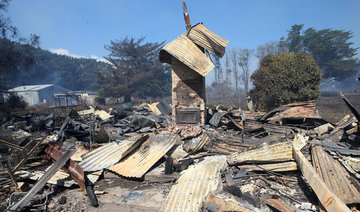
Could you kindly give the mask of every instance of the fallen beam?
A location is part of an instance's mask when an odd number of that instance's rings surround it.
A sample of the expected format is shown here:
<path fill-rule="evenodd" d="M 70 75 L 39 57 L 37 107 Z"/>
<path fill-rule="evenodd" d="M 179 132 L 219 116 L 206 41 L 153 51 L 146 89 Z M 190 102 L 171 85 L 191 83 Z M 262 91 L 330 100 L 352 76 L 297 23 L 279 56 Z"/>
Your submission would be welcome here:
<path fill-rule="evenodd" d="M 306 180 L 313 190 L 317 196 L 321 203 L 327 211 L 341 211 L 346 212 L 346 211 L 350 212 L 351 211 L 336 195 L 325 183 L 320 177 L 310 163 L 300 151 L 301 146 L 297 145 L 304 139 L 301 135 L 297 134 L 294 140 L 293 145 L 293 154 L 298 166 Z"/>
<path fill-rule="evenodd" d="M 62 156 L 62 157 L 57 160 L 53 165 L 40 179 L 33 187 L 32 189 L 28 191 L 26 195 L 18 202 L 17 203 L 10 206 L 7 210 L 9 212 L 19 211 L 28 204 L 31 200 L 44 186 L 49 179 L 64 165 L 75 152 L 75 149 L 68 149 Z"/>
<path fill-rule="evenodd" d="M 65 130 L 65 128 L 69 123 L 71 119 L 70 120 L 70 116 L 67 116 L 61 127 L 55 140 L 55 142 L 59 141 L 59 140 L 64 132 Z"/>

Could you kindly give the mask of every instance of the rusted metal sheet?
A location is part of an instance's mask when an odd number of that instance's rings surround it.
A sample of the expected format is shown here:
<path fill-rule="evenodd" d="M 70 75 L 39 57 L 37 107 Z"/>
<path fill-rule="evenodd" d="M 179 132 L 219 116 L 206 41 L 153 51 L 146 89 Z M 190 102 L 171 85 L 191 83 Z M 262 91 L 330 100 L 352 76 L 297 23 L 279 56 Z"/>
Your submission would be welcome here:
<path fill-rule="evenodd" d="M 107 168 L 117 163 L 124 157 L 131 152 L 141 144 L 147 137 L 142 137 L 142 139 L 137 139 L 137 141 L 124 140 L 112 142 L 83 155 L 82 158 L 83 159 L 79 164 L 83 169 L 85 171 L 95 171 Z"/>
<path fill-rule="evenodd" d="M 360 189 L 360 185 L 357 180 L 355 180 L 339 162 L 326 153 L 323 147 L 319 146 L 314 146 L 312 149 L 312 155 L 313 165 L 316 171 L 319 175 L 324 181 L 345 204 L 355 204 L 360 203 L 360 194 L 358 189 Z"/>
<path fill-rule="evenodd" d="M 208 157 L 203 161 L 197 164 L 191 166 L 180 174 L 180 176 L 177 181 L 173 186 L 170 192 L 162 206 L 161 211 L 167 211 L 172 212 L 181 211 L 185 211 L 189 212 L 194 211 L 200 211 L 204 198 L 211 192 L 216 190 L 221 183 L 220 170 L 226 167 L 226 160 L 225 156 L 215 156 L 213 157 Z"/>
<path fill-rule="evenodd" d="M 272 207 L 281 212 L 292 212 L 294 211 L 291 207 L 281 200 L 279 199 L 268 199 L 267 201 L 266 199 L 266 204 L 267 204 Z"/>
<path fill-rule="evenodd" d="M 292 147 L 291 142 L 280 142 L 282 143 L 278 143 L 270 145 L 266 143 L 265 143 L 259 148 L 254 149 L 242 152 L 234 153 L 228 156 L 227 160 L 230 165 L 239 164 L 258 162 L 265 162 L 269 163 L 274 162 L 284 162 L 288 161 L 293 160 L 292 149 Z"/>
<path fill-rule="evenodd" d="M 224 55 L 225 51 L 225 47 L 228 45 L 229 41 L 225 39 L 222 38 L 216 34 L 207 29 L 203 24 L 199 23 L 191 28 L 188 34 L 189 39 L 193 41 L 196 44 L 204 48 L 210 52 L 213 53 L 221 58 Z"/>
<path fill-rule="evenodd" d="M 131 177 L 140 178 L 162 157 L 175 145 L 178 136 L 173 134 L 167 133 L 162 133 L 160 134 L 151 135 L 148 140 L 143 143 L 135 152 L 124 159 L 117 164 L 109 168 L 110 170 L 115 172 L 123 176 L 127 177 Z"/>
<path fill-rule="evenodd" d="M 279 112 L 278 112 L 273 116 L 267 119 L 268 120 L 280 120 L 288 118 L 298 118 L 305 119 L 309 118 L 316 119 L 321 119 L 321 117 L 316 109 L 315 105 L 315 101 L 308 101 L 306 102 L 299 102 L 286 105 L 284 105 L 281 107 Z"/>
<path fill-rule="evenodd" d="M 303 139 L 294 139 L 293 146 L 294 157 L 302 174 L 317 196 L 321 203 L 327 211 L 343 211 L 350 212 L 350 209 L 341 200 L 327 185 L 317 173 L 310 163 L 305 157 L 300 150 L 302 149 L 298 146 L 298 142 Z"/>
<path fill-rule="evenodd" d="M 239 201 L 237 201 L 233 195 L 223 192 L 225 193 L 221 193 L 217 194 L 211 193 L 205 198 L 203 207 L 203 211 L 210 211 L 215 212 L 230 211 L 249 212 L 254 211 L 254 210 L 243 207 L 245 206 L 240 205 Z"/>
<path fill-rule="evenodd" d="M 64 170 L 70 174 L 70 175 L 74 180 L 80 187 L 85 194 L 85 186 L 84 173 L 82 167 L 77 163 L 70 159 L 69 158 L 69 162 L 65 164 L 62 168 Z M 55 162 L 60 159 L 63 155 L 63 153 L 58 150 L 51 145 L 47 145 L 45 151 L 47 159 L 51 160 Z"/>
<path fill-rule="evenodd" d="M 188 38 L 183 34 L 176 39 L 163 47 L 160 52 L 159 56 L 160 62 L 164 63 L 173 64 L 172 60 L 175 58 L 199 74 L 204 77 L 214 68 L 214 64 L 212 62 L 209 57 L 208 57 Z"/>

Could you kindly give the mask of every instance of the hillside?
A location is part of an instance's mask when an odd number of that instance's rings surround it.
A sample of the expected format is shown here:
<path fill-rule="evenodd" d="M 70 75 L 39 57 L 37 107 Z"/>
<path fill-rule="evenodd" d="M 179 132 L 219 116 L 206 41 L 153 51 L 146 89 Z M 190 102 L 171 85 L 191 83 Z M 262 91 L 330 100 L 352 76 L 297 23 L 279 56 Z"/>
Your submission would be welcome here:
<path fill-rule="evenodd" d="M 94 59 L 78 58 L 69 57 L 69 56 L 55 54 L 39 48 L 30 48 L 30 54 L 33 58 L 33 63 L 29 68 L 22 67 L 15 76 L 15 80 L 11 83 L 11 87 L 14 87 L 22 85 L 45 84 L 50 83 L 54 83 L 65 88 L 72 90 L 92 90 L 97 89 L 93 86 L 96 82 L 96 75 L 95 71 L 100 68 L 106 67 L 108 64 L 102 62 L 98 62 Z M 25 48 L 24 46 L 19 48 Z"/>

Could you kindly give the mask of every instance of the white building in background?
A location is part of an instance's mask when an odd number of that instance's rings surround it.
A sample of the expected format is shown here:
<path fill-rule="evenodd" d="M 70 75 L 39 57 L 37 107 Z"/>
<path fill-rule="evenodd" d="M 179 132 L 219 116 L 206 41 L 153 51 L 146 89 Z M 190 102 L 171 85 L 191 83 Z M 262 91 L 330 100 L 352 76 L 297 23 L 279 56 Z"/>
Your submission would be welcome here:
<path fill-rule="evenodd" d="M 80 96 L 74 94 L 69 90 L 53 84 L 45 84 L 41 85 L 33 85 L 21 86 L 8 90 L 4 95 L 5 100 L 10 94 L 15 94 L 20 97 L 22 97 L 26 103 L 30 106 L 38 105 L 40 104 L 52 106 L 62 106 L 75 105 L 79 103 Z"/>

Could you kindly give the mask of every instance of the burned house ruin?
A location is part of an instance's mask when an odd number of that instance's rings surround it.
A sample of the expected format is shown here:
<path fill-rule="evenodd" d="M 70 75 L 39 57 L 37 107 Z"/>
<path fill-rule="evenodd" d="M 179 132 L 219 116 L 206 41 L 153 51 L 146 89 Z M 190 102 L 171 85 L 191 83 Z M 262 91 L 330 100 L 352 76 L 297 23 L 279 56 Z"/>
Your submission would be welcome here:
<path fill-rule="evenodd" d="M 184 16 L 187 30 L 188 31 L 163 47 L 159 55 L 160 62 L 167 63 L 172 65 L 172 120 L 173 124 L 205 124 L 206 118 L 206 102 L 205 81 L 205 77 L 214 67 L 214 65 L 210 58 L 209 51 L 219 57 L 223 57 L 225 52 L 225 48 L 229 42 L 209 30 L 201 23 L 191 26 L 189 17 L 185 5 L 184 7 Z"/>

